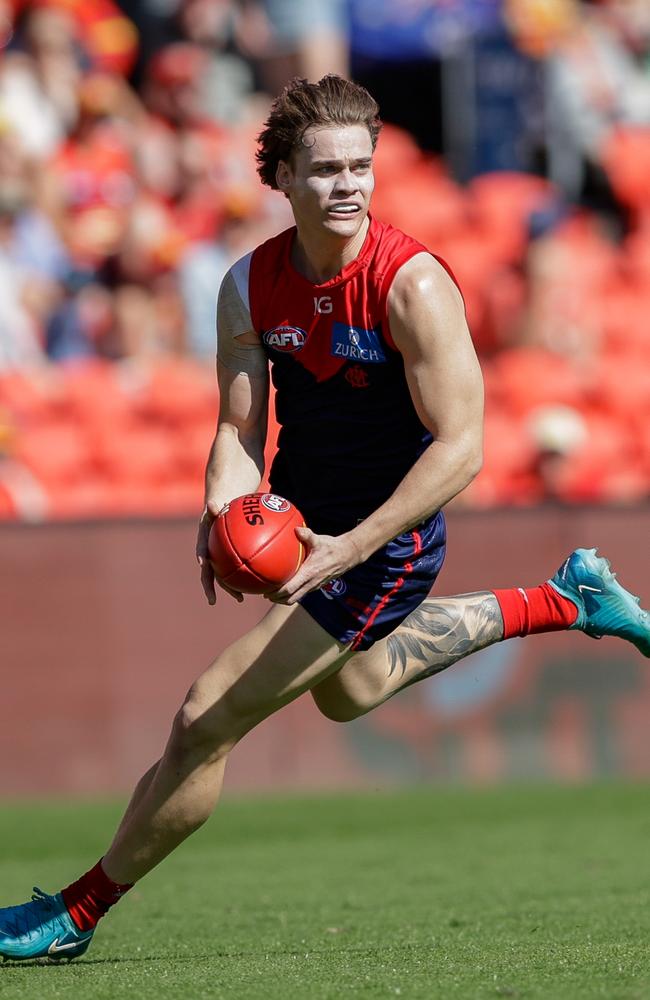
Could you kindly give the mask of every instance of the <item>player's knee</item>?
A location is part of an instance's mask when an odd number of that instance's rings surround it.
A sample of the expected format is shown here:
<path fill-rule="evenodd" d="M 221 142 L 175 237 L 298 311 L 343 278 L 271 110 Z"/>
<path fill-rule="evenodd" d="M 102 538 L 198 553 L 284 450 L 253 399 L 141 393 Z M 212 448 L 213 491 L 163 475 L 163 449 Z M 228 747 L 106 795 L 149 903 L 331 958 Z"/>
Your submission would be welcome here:
<path fill-rule="evenodd" d="M 321 712 L 328 720 L 340 723 L 348 723 L 367 713 L 368 709 L 355 706 L 330 706 L 324 707 L 318 706 Z"/>
<path fill-rule="evenodd" d="M 331 721 L 342 723 L 349 722 L 367 713 L 373 706 L 346 697 L 328 700 L 322 699 L 314 699 L 321 714 Z"/>
<path fill-rule="evenodd" d="M 321 714 L 332 721 L 344 723 L 352 721 L 366 714 L 386 699 L 385 680 L 383 673 L 368 668 L 353 672 L 348 678 L 337 674 L 321 686 L 312 691 L 313 698 Z"/>
<path fill-rule="evenodd" d="M 172 741 L 175 749 L 182 753 L 193 753 L 200 752 L 212 756 L 222 756 L 227 754 L 237 741 L 237 722 L 227 703 L 227 699 L 220 699 L 207 706 L 199 699 L 193 698 L 191 693 L 179 710 L 175 718 L 172 733 Z"/>

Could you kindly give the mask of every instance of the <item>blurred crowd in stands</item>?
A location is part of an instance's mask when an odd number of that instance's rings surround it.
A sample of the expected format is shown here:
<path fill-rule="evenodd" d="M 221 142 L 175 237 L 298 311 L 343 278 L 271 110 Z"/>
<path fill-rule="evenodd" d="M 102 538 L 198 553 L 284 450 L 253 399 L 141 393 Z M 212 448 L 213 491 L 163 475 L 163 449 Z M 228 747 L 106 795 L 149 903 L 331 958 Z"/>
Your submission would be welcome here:
<path fill-rule="evenodd" d="M 201 506 L 203 468 L 214 429 L 217 401 L 214 374 L 216 292 L 231 262 L 292 222 L 285 199 L 261 186 L 254 169 L 255 140 L 274 94 L 293 76 L 352 75 L 378 97 L 386 124 L 376 155 L 375 215 L 406 230 L 448 260 L 460 280 L 487 383 L 486 464 L 480 476 L 457 502 L 473 508 L 545 502 L 627 504 L 649 498 L 650 487 L 650 3 L 636 0 L 180 0 L 0 0 L 0 519 L 192 513 Z"/>

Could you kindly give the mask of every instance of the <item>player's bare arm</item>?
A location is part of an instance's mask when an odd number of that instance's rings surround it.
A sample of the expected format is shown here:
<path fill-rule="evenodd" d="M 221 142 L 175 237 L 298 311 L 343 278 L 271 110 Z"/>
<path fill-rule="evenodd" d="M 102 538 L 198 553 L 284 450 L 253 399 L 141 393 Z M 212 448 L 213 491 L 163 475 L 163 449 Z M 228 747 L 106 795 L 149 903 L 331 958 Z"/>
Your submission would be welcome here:
<path fill-rule="evenodd" d="M 310 555 L 296 575 L 273 598 L 293 604 L 306 593 L 363 561 L 386 542 L 423 521 L 466 487 L 480 469 L 482 457 L 483 393 L 482 377 L 467 325 L 462 297 L 444 268 L 429 254 L 417 254 L 401 268 L 392 285 L 388 300 L 391 335 L 402 356 L 411 397 L 419 419 L 435 438 L 398 486 L 390 498 L 353 530 L 337 537 L 316 535 L 308 531 L 301 532 L 301 540 L 310 548 Z"/>
<path fill-rule="evenodd" d="M 467 486 L 480 470 L 482 461 L 483 417 L 483 385 L 481 372 L 467 325 L 462 298 L 456 286 L 443 267 L 431 255 L 419 254 L 406 263 L 395 278 L 389 297 L 389 317 L 393 339 L 404 360 L 405 373 L 413 403 L 420 419 L 433 436 L 433 441 L 387 501 L 352 533 L 364 559 L 386 541 L 411 528 L 442 507 Z"/>
<path fill-rule="evenodd" d="M 220 401 L 217 430 L 207 461 L 205 480 L 205 506 L 199 525 L 196 553 L 201 569 L 201 582 L 209 604 L 216 603 L 215 580 L 208 554 L 208 538 L 212 522 L 224 504 L 235 497 L 258 489 L 264 472 L 264 446 L 266 442 L 268 398 L 268 365 L 257 334 L 250 327 L 250 318 L 239 297 L 230 271 L 223 282 L 218 301 L 217 314 L 218 345 L 217 374 Z M 232 596 L 241 601 L 242 596 L 224 586 Z"/>

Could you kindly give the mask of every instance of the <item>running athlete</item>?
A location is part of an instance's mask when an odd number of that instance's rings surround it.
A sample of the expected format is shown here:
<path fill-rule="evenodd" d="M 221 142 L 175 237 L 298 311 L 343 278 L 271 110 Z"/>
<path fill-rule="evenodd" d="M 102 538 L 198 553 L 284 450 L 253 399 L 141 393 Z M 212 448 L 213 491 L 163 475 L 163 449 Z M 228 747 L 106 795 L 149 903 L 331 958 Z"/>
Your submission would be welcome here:
<path fill-rule="evenodd" d="M 0 954 L 12 959 L 77 957 L 87 950 L 100 917 L 210 816 L 219 796 L 225 763 L 233 746 L 259 722 L 307 690 L 325 716 L 342 722 L 362 715 L 407 686 L 440 671 L 466 655 L 510 636 L 572 628 L 592 636 L 619 635 L 650 657 L 650 619 L 591 548 L 574 551 L 551 580 L 536 588 L 481 592 L 445 598 L 428 596 L 444 558 L 445 534 L 442 507 L 475 477 L 481 463 L 482 383 L 459 292 L 448 268 L 416 241 L 368 215 L 373 185 L 372 157 L 380 126 L 376 103 L 363 88 L 330 75 L 316 84 L 295 80 L 276 101 L 260 138 L 259 169 L 263 182 L 287 195 L 295 217 L 295 227 L 266 242 L 234 265 L 222 284 L 218 304 L 219 424 L 207 465 L 205 510 L 200 523 L 197 551 L 207 601 L 216 603 L 215 581 L 207 555 L 207 536 L 214 517 L 229 499 L 257 489 L 262 478 L 270 361 L 281 433 L 270 479 L 272 489 L 297 503 L 310 527 L 297 529 L 309 555 L 292 579 L 271 597 L 271 608 L 261 622 L 222 653 L 193 684 L 177 714 L 162 758 L 142 777 L 110 846 L 95 867 L 54 896 L 36 890 L 31 902 L 0 910 Z"/>

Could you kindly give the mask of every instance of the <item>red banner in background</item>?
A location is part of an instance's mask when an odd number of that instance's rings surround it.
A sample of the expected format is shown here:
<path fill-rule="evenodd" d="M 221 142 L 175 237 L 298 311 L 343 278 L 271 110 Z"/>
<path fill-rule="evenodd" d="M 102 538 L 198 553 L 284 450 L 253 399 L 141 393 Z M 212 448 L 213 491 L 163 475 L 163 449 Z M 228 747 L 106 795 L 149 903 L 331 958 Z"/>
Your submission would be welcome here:
<path fill-rule="evenodd" d="M 0 704 L 0 755 L 12 765 L 0 771 L 0 794 L 16 796 L 48 793 L 90 795 L 128 791 L 140 774 L 160 755 L 174 714 L 191 682 L 220 650 L 259 618 L 266 605 L 254 597 L 237 606 L 223 595 L 214 609 L 203 602 L 194 555 L 194 523 L 189 520 L 0 526 L 1 565 L 2 698 Z M 574 632 L 516 639 L 494 646 L 411 688 L 362 719 L 342 726 L 324 719 L 306 695 L 252 732 L 232 754 L 226 784 L 231 791 L 351 787 L 419 781 L 583 780 L 608 776 L 647 777 L 650 773 L 650 665 L 631 646 L 612 640 L 594 641 Z M 624 584 L 650 602 L 647 568 L 650 509 L 545 509 L 450 514 L 448 559 L 435 591 L 442 594 L 537 583 L 551 575 L 572 547 L 595 545 L 610 558 Z"/>

